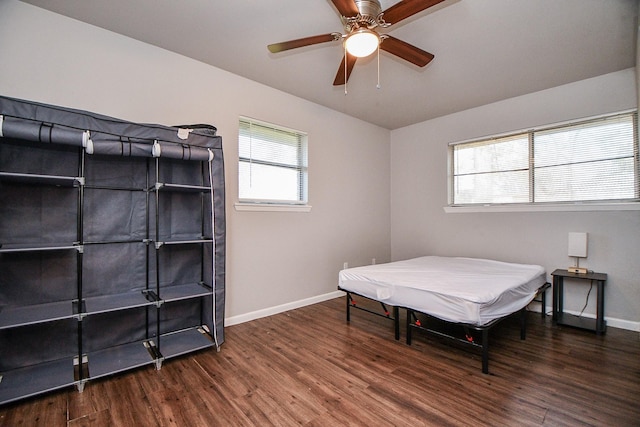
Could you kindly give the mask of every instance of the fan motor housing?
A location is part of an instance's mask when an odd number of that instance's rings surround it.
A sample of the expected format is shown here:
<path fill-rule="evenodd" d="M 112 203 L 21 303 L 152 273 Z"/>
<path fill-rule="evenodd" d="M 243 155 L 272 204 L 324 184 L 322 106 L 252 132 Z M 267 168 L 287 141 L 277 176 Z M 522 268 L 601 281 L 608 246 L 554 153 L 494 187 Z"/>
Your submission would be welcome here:
<path fill-rule="evenodd" d="M 356 20 L 356 27 L 360 27 L 365 26 L 369 28 L 374 28 L 379 25 L 379 18 L 382 13 L 382 9 L 380 4 L 378 0 L 355 0 L 356 6 L 359 12 L 359 15 Z"/>
<path fill-rule="evenodd" d="M 356 6 L 362 16 L 371 16 L 375 18 L 382 12 L 381 6 L 378 0 L 355 0 Z"/>

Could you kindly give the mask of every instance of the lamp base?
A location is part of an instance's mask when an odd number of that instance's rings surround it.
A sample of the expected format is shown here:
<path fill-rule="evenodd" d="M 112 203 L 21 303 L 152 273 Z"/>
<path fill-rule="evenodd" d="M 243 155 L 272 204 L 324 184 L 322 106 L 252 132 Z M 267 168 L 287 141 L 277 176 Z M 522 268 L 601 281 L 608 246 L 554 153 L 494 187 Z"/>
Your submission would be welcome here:
<path fill-rule="evenodd" d="M 571 266 L 573 267 L 568 267 L 567 270 L 568 272 L 578 274 L 586 274 L 588 273 L 588 269 L 579 267 Z"/>

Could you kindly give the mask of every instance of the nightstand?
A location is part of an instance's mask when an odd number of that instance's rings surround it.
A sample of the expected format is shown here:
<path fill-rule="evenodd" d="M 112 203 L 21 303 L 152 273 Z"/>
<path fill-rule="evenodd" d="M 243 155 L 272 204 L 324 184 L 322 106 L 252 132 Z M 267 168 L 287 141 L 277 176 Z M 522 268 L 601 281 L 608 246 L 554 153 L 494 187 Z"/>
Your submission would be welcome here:
<path fill-rule="evenodd" d="M 554 324 L 570 326 L 595 331 L 597 335 L 606 333 L 606 322 L 604 319 L 604 286 L 607 279 L 607 274 L 593 272 L 585 274 L 572 273 L 566 270 L 558 269 L 552 273 L 553 279 L 553 313 L 552 318 Z M 595 282 L 597 286 L 597 306 L 596 319 L 586 318 L 565 313 L 563 310 L 563 303 L 564 279 L 566 278 L 575 279 L 587 283 Z"/>

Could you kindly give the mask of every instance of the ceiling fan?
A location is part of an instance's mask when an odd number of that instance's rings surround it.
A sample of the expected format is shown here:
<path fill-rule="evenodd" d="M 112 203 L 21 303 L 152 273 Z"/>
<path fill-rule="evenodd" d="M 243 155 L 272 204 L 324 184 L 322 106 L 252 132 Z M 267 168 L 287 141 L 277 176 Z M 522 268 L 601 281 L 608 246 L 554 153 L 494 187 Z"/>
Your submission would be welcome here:
<path fill-rule="evenodd" d="M 268 45 L 269 52 L 276 53 L 297 48 L 344 39 L 345 54 L 332 85 L 338 86 L 346 83 L 358 58 L 368 56 L 377 50 L 378 48 L 397 56 L 420 67 L 424 67 L 433 59 L 434 55 L 410 44 L 386 34 L 380 34 L 377 28 L 387 28 L 428 8 L 440 3 L 445 0 L 402 0 L 382 12 L 379 0 L 331 0 L 340 14 L 346 34 L 336 32 L 287 41 Z"/>

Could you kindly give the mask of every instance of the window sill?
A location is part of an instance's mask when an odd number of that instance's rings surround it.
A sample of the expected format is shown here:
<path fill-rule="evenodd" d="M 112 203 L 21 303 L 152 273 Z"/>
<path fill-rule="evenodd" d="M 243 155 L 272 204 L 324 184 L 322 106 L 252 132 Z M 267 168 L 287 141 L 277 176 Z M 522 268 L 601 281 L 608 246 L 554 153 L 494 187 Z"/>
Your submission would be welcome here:
<path fill-rule="evenodd" d="M 562 212 L 581 211 L 585 212 L 594 211 L 631 211 L 640 210 L 640 203 L 636 202 L 628 202 L 626 203 L 585 203 L 565 204 L 517 205 L 490 205 L 468 206 L 446 206 L 443 208 L 446 213 L 476 213 L 499 212 Z"/>
<path fill-rule="evenodd" d="M 237 202 L 235 205 L 235 211 L 251 211 L 274 212 L 310 212 L 312 207 L 309 205 L 283 204 L 254 203 L 246 203 Z"/>

